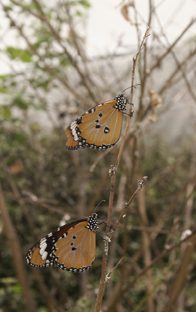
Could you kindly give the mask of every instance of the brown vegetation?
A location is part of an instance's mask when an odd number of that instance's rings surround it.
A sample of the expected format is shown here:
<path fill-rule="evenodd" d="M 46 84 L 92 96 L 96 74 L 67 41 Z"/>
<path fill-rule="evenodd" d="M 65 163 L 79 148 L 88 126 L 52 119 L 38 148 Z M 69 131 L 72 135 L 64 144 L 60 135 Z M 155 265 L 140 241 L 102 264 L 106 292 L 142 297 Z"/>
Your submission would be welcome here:
<path fill-rule="evenodd" d="M 9 60 L 10 74 L 0 75 L 0 169 L 0 299 L 1 311 L 67 311 L 76 312 L 85 311 L 140 312 L 195 311 L 195 253 L 196 241 L 194 204 L 195 200 L 195 148 L 194 144 L 195 122 L 191 117 L 195 112 L 196 94 L 193 88 L 195 56 L 195 43 L 192 37 L 186 41 L 186 49 L 182 49 L 184 37 L 195 24 L 195 20 L 191 20 L 174 41 L 170 43 L 160 21 L 153 1 L 149 1 L 149 14 L 147 24 L 142 20 L 134 0 L 118 9 L 128 24 L 136 30 L 138 41 L 137 47 L 123 55 L 117 53 L 90 61 L 85 51 L 85 41 L 77 24 L 81 25 L 89 6 L 88 1 L 57 1 L 49 7 L 36 0 L 26 1 L 10 0 L 1 2 L 0 7 L 3 15 L 8 24 L 7 33 L 13 32 L 19 42 L 13 46 L 7 44 L 0 53 Z M 98 236 L 96 261 L 89 272 L 78 274 L 52 269 L 35 270 L 26 266 L 24 256 L 29 247 L 38 239 L 57 227 L 60 221 L 89 215 L 103 198 L 106 202 L 98 207 L 100 217 L 107 219 L 107 225 L 102 230 L 108 239 Z M 102 153 L 90 150 L 65 151 L 63 127 L 85 110 L 117 94 L 127 86 L 131 86 L 129 97 L 134 109 L 132 118 L 125 116 L 124 129 L 119 143 L 113 148 Z M 186 129 L 176 121 L 180 118 L 172 109 L 178 101 L 181 116 L 188 111 L 192 112 Z M 177 139 L 166 140 L 170 135 L 172 126 L 169 119 L 178 126 Z M 152 29 L 154 19 L 159 24 L 159 34 Z M 131 11 L 134 21 L 128 16 Z M 168 130 L 161 131 L 158 126 Z M 122 64 L 126 60 L 126 69 Z"/>

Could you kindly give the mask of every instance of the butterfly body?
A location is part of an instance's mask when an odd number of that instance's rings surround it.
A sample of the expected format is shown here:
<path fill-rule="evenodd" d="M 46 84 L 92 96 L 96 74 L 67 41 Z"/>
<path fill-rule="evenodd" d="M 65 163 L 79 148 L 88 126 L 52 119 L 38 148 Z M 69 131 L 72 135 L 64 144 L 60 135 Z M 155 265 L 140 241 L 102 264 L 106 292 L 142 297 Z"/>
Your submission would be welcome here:
<path fill-rule="evenodd" d="M 65 130 L 66 140 L 66 148 L 71 150 L 82 148 L 88 148 L 100 150 L 104 150 L 111 147 L 116 144 L 119 139 L 121 132 L 122 126 L 123 114 L 126 109 L 126 105 L 128 101 L 126 97 L 122 94 L 121 94 L 115 98 L 115 99 L 101 103 L 85 112 L 81 117 L 72 122 L 70 126 Z"/>
<path fill-rule="evenodd" d="M 98 227 L 97 222 L 97 214 L 93 213 L 90 217 L 82 219 L 60 227 L 54 232 L 47 235 L 34 245 L 28 252 L 26 256 L 26 260 L 29 265 L 36 267 L 46 267 L 53 266 L 65 270 L 76 272 L 81 272 L 88 269 L 92 264 L 95 258 L 96 246 L 96 231 Z"/>

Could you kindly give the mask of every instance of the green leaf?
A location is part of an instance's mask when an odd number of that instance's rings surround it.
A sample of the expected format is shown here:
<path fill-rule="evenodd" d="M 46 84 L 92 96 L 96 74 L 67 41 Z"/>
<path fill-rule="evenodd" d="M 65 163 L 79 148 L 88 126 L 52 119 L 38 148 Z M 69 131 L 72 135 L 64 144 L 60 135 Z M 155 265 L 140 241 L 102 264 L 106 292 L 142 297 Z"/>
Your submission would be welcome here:
<path fill-rule="evenodd" d="M 87 0 L 79 0 L 79 3 L 86 8 L 89 8 L 90 6 L 90 2 Z"/>
<path fill-rule="evenodd" d="M 7 53 L 11 59 L 17 59 L 27 63 L 32 61 L 32 55 L 30 51 L 25 49 L 21 49 L 13 47 L 9 46 L 11 47 L 7 47 L 6 50 Z"/>
<path fill-rule="evenodd" d="M 70 65 L 70 60 L 65 56 L 59 56 L 59 60 L 61 65 L 66 66 Z"/>
<path fill-rule="evenodd" d="M 11 5 L 5 5 L 4 8 L 5 12 L 8 12 L 14 9 L 13 8 Z"/>
<path fill-rule="evenodd" d="M 2 85 L 2 87 L 0 84 L 0 93 L 7 93 L 8 92 L 8 88 Z"/>
<path fill-rule="evenodd" d="M 0 108 L 0 119 L 6 120 L 10 120 L 12 116 L 12 115 L 11 111 L 9 107 L 5 105 L 1 105 Z"/>
<path fill-rule="evenodd" d="M 37 310 L 40 312 L 47 312 L 48 311 L 45 307 L 41 307 Z"/>
<path fill-rule="evenodd" d="M 18 143 L 19 145 L 22 144 L 20 145 L 26 144 L 27 139 L 25 133 L 17 132 L 13 135 L 15 136 L 11 139 Z"/>
<path fill-rule="evenodd" d="M 41 44 L 47 42 L 47 43 L 51 43 L 52 41 L 51 33 L 46 29 L 42 26 L 35 29 L 35 35 L 37 40 L 34 44 L 33 46 L 36 48 L 40 47 Z"/>
<path fill-rule="evenodd" d="M 18 282 L 16 285 L 12 286 L 12 290 L 14 293 L 15 294 L 22 294 L 22 288 L 20 284 Z"/>
<path fill-rule="evenodd" d="M 10 284 L 17 283 L 17 279 L 13 277 L 4 277 L 0 279 L 0 282 L 4 284 Z"/>
<path fill-rule="evenodd" d="M 44 79 L 38 78 L 36 80 L 32 80 L 31 82 L 34 87 L 37 88 L 41 88 L 45 90 L 48 90 L 49 84 L 51 81 L 48 77 L 48 79 Z"/>
<path fill-rule="evenodd" d="M 9 74 L 1 74 L 0 76 L 0 80 L 4 81 L 11 77 L 11 75 Z"/>
<path fill-rule="evenodd" d="M 23 110 L 27 110 L 29 106 L 29 103 L 19 96 L 15 97 L 17 98 L 14 98 L 12 105 L 15 106 L 16 106 L 21 109 Z"/>

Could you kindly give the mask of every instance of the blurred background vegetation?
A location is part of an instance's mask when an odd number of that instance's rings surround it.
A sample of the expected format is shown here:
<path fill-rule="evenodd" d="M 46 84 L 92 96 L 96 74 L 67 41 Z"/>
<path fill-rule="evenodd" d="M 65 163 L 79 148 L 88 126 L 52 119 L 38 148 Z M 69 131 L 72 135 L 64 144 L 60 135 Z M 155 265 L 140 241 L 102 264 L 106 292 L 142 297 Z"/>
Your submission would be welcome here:
<path fill-rule="evenodd" d="M 195 156 L 196 110 L 196 94 L 194 89 L 196 57 L 195 37 L 189 36 L 189 31 L 196 25 L 193 19 L 180 32 L 173 42 L 169 42 L 156 10 L 156 2 L 148 1 L 149 12 L 145 23 L 137 9 L 137 1 L 122 2 L 117 9 L 129 27 L 134 28 L 138 39 L 136 45 L 122 49 L 120 41 L 113 54 L 90 58 L 86 52 L 86 23 L 91 3 L 86 0 L 65 1 L 9 0 L 0 2 L 1 18 L 4 24 L 1 34 L 2 41 L 0 51 L 1 61 L 9 65 L 9 72 L 0 74 L 0 275 L 0 311 L 68 311 L 75 312 L 94 310 L 100 277 L 103 242 L 98 235 L 97 257 L 91 270 L 87 273 L 77 274 L 51 269 L 36 270 L 26 266 L 24 256 L 29 247 L 38 239 L 69 219 L 89 215 L 101 200 L 107 200 L 99 209 L 101 217 L 106 217 L 110 187 L 109 168 L 115 162 L 120 144 L 107 152 L 99 153 L 90 150 L 66 151 L 63 128 L 88 108 L 113 97 L 131 84 L 132 58 L 136 53 L 147 25 L 151 26 L 150 33 L 140 54 L 136 69 L 134 96 L 134 113 L 116 177 L 113 219 L 115 223 L 142 176 L 148 176 L 148 181 L 127 210 L 126 218 L 114 231 L 110 248 L 108 267 L 109 277 L 103 303 L 103 311 L 134 312 L 196 311 L 195 256 L 196 238 L 194 234 L 185 243 L 181 241 L 182 234 L 188 229 L 194 233 L 196 212 L 194 206 L 195 202 L 196 160 Z M 158 31 L 152 27 L 155 20 L 158 25 Z M 5 40 L 11 35 L 14 40 Z"/>

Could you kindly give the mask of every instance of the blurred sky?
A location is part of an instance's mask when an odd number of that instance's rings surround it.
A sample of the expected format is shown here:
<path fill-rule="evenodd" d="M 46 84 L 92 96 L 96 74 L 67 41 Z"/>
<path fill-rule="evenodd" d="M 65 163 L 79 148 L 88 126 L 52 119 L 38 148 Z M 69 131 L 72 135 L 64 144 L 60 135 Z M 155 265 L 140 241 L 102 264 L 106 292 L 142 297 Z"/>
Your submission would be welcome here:
<path fill-rule="evenodd" d="M 89 13 L 89 18 L 87 30 L 87 46 L 88 54 L 91 56 L 114 52 L 114 50 L 118 44 L 120 38 L 124 46 L 136 45 L 136 38 L 135 27 L 131 26 L 123 17 L 120 11 L 120 4 L 125 3 L 127 1 L 107 0 L 91 0 L 92 6 Z M 175 39 L 192 18 L 196 18 L 196 0 L 157 0 L 152 2 L 155 4 L 158 15 L 162 25 L 170 41 Z M 148 0 L 134 0 L 139 13 L 146 22 L 148 18 Z M 196 27 L 193 26 L 188 33 L 188 36 L 195 34 L 196 36 Z M 159 32 L 159 28 L 155 22 L 153 25 L 153 30 Z M 131 13 L 129 18 L 133 19 Z M 145 27 L 141 30 L 145 31 Z"/>
<path fill-rule="evenodd" d="M 128 47 L 135 46 L 136 42 L 136 37 L 135 28 L 126 21 L 123 17 L 120 10 L 120 5 L 123 1 L 111 0 L 90 0 L 91 5 L 85 25 L 87 38 L 86 43 L 87 54 L 91 57 L 113 53 L 115 53 L 117 46 L 121 47 L 118 52 L 128 51 Z M 196 17 L 196 0 L 154 0 L 159 18 L 170 41 L 175 39 L 193 17 Z M 14 45 L 17 43 L 17 39 L 12 32 L 8 34 L 6 30 L 9 26 L 6 22 L 5 17 L 4 19 L 1 11 L 0 13 L 1 26 L 0 33 L 1 37 L 0 48 L 2 49 L 4 44 Z M 135 0 L 136 5 L 139 13 L 142 17 L 144 21 L 147 21 L 148 13 L 148 0 Z M 0 59 L 0 73 L 10 72 L 9 60 L 5 58 L 6 59 Z M 196 33 L 195 25 L 188 32 L 188 37 Z M 154 22 L 153 26 L 153 30 L 159 32 L 157 25 Z M 145 32 L 145 22 L 141 27 L 141 31 Z M 130 14 L 130 18 L 133 19 L 133 18 Z"/>

